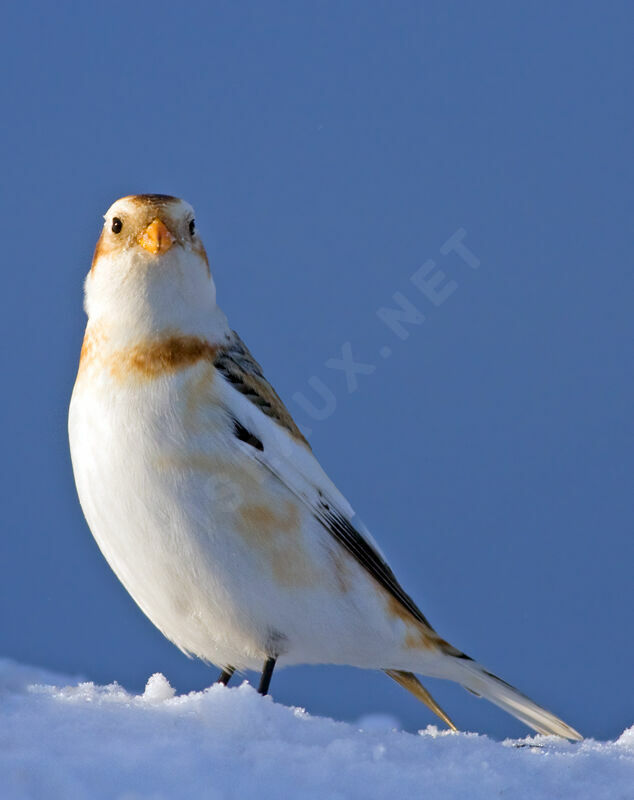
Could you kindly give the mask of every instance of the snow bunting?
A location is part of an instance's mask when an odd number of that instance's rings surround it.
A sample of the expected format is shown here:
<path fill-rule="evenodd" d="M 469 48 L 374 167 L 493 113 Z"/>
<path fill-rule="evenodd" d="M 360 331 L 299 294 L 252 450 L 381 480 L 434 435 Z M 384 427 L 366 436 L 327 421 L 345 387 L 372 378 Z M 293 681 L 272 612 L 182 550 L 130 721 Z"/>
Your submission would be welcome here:
<path fill-rule="evenodd" d="M 440 637 L 402 586 L 346 500 L 323 471 L 303 435 L 238 334 L 231 330 L 219 306 L 204 247 L 196 232 L 192 206 L 166 195 L 137 195 L 119 199 L 108 210 L 84 289 L 88 321 L 69 413 L 70 444 L 76 485 L 85 517 L 104 556 L 143 612 L 180 649 L 221 667 L 220 681 L 226 684 L 235 670 L 263 669 L 259 690 L 266 695 L 275 664 L 330 663 L 382 670 L 426 704 L 452 728 L 452 723 L 413 673 L 452 680 L 496 704 L 539 732 L 580 740 L 580 734 Z"/>

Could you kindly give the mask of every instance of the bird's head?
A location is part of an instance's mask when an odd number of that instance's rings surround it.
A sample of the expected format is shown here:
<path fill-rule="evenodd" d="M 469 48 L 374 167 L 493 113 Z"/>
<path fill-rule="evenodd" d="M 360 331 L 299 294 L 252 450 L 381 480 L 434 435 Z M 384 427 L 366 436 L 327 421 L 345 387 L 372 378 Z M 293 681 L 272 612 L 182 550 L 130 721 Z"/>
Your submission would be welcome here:
<path fill-rule="evenodd" d="M 104 322 L 110 327 L 120 326 L 132 335 L 151 335 L 171 327 L 189 333 L 202 333 L 201 328 L 209 325 L 215 309 L 215 289 L 204 247 L 196 230 L 193 208 L 184 200 L 166 195 L 143 194 L 123 197 L 115 202 L 107 211 L 102 232 L 96 245 L 92 266 L 85 285 L 85 306 L 90 320 Z"/>

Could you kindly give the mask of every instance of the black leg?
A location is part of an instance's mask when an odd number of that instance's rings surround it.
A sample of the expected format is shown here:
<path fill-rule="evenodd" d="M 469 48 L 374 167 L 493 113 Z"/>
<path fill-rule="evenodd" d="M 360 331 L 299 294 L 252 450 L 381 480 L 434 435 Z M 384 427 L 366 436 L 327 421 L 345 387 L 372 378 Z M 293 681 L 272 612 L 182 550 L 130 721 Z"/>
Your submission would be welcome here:
<path fill-rule="evenodd" d="M 275 657 L 269 657 L 265 662 L 260 681 L 258 692 L 263 695 L 268 694 L 270 683 L 273 673 L 276 661 Z"/>
<path fill-rule="evenodd" d="M 231 667 L 226 668 L 228 669 L 224 669 L 218 678 L 215 682 L 226 686 L 229 682 L 235 671 L 235 668 Z"/>

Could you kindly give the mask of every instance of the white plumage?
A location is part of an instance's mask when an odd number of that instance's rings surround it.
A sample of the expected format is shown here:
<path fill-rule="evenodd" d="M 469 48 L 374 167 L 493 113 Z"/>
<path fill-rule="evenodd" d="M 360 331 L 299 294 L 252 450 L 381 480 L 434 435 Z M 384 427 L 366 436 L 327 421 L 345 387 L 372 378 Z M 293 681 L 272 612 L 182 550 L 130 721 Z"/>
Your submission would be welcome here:
<path fill-rule="evenodd" d="M 452 679 L 504 708 L 538 731 L 580 739 L 578 733 L 441 639 L 399 584 L 367 532 L 359 525 L 349 504 L 325 474 L 289 414 L 219 307 L 204 249 L 193 228 L 193 210 L 186 202 L 162 195 L 141 195 L 120 199 L 109 209 L 86 285 L 87 329 L 69 416 L 72 461 L 81 504 L 94 537 L 119 579 L 152 622 L 182 650 L 228 669 L 259 669 L 267 659 L 281 664 L 332 663 L 384 670 L 450 722 L 411 672 Z"/>

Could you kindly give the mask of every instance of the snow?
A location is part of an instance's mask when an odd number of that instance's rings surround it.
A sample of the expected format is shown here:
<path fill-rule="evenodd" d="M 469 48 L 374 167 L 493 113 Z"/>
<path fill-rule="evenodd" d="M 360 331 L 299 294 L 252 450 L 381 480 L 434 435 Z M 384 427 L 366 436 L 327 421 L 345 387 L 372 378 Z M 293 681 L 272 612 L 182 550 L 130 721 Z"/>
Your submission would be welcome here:
<path fill-rule="evenodd" d="M 311 716 L 301 709 L 285 707 L 259 695 L 246 682 L 234 689 L 216 685 L 204 691 L 178 696 L 162 674 L 151 675 L 143 695 L 131 694 L 116 684 L 97 686 L 0 659 L 0 797 L 4 800 L 144 800 L 252 798 L 270 797 L 327 800 L 420 797 L 430 800 L 509 798 L 513 800 L 552 800 L 556 798 L 631 800 L 634 796 L 634 726 L 615 741 L 571 743 L 540 735 L 499 743 L 479 734 L 439 732 L 433 725 L 415 735 L 396 730 L 397 721 L 386 715 L 371 715 L 355 725 Z"/>

